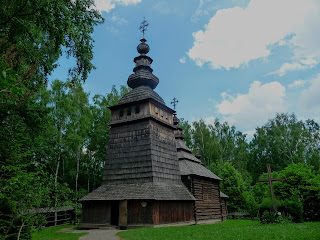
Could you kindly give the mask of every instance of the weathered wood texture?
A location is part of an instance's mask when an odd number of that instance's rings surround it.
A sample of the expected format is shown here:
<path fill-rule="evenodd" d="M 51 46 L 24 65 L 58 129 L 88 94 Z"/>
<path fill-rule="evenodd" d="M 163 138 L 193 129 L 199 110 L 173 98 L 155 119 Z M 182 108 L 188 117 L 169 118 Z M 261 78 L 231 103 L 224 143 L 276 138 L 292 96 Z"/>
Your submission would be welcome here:
<path fill-rule="evenodd" d="M 94 224 L 110 224 L 111 210 L 111 202 L 105 201 L 87 201 L 82 203 L 82 218 L 81 222 L 85 224 L 87 223 Z"/>
<path fill-rule="evenodd" d="M 227 203 L 227 198 L 221 198 L 221 203 L 222 215 L 222 219 L 223 221 L 228 219 Z"/>
<path fill-rule="evenodd" d="M 106 164 L 104 172 L 103 184 L 134 183 L 139 183 L 155 181 L 163 182 L 164 181 L 179 182 L 180 180 L 179 165 L 177 159 L 177 155 L 173 130 L 151 120 L 145 120 L 141 122 L 137 122 L 126 125 L 114 126 L 110 131 L 110 138 Z"/>
<path fill-rule="evenodd" d="M 127 226 L 127 217 L 128 213 L 127 208 L 127 200 L 123 200 L 119 201 L 119 225 L 120 229 L 125 229 Z"/>
<path fill-rule="evenodd" d="M 155 201 L 154 204 L 153 214 L 154 216 L 154 224 L 163 224 L 168 223 L 181 222 L 192 221 L 193 219 L 193 202 L 187 201 Z"/>
<path fill-rule="evenodd" d="M 182 180 L 185 185 L 194 196 L 196 200 L 194 208 L 195 208 L 196 220 L 222 219 L 221 204 L 219 185 L 219 181 L 217 180 L 199 178 L 195 176 L 191 176 L 190 178 L 184 177 L 183 176 Z"/>
<path fill-rule="evenodd" d="M 153 224 L 153 201 L 147 200 L 132 200 L 128 201 L 128 225 L 134 225 L 149 224 Z"/>

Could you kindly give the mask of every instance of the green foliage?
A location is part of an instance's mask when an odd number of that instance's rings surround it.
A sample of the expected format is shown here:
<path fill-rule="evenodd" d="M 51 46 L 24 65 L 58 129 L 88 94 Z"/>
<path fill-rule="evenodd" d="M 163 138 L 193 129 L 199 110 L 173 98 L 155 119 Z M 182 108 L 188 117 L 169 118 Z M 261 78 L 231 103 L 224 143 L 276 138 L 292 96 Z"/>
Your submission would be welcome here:
<path fill-rule="evenodd" d="M 56 61 L 62 54 L 62 49 L 65 49 L 68 57 L 74 57 L 77 65 L 69 70 L 72 77 L 80 76 L 84 81 L 93 67 L 91 61 L 93 57 L 93 40 L 91 36 L 95 26 L 103 22 L 101 15 L 91 7 L 93 6 L 93 0 L 77 0 L 73 1 L 55 0 L 24 0 L 18 1 L 4 0 L 1 2 L 0 17 L 0 39 L 6 39 L 6 44 L 1 48 L 0 55 L 3 56 L 3 50 L 13 46 L 17 47 L 17 58 L 20 58 L 24 66 L 36 66 L 39 76 L 45 76 L 50 73 L 57 65 Z M 41 82 L 44 79 L 38 78 Z"/>
<path fill-rule="evenodd" d="M 320 128 L 318 124 L 312 120 L 307 120 L 306 122 L 298 121 L 294 114 L 289 115 L 284 113 L 280 114 L 277 114 L 276 117 L 263 126 L 256 129 L 256 133 L 250 144 L 250 151 L 251 155 L 250 162 L 250 172 L 255 179 L 264 172 L 266 164 L 270 164 L 275 172 L 283 169 L 290 164 L 304 162 L 311 166 L 314 166 L 318 171 L 320 162 L 320 139 L 319 132 Z"/>
<path fill-rule="evenodd" d="M 6 166 L 2 168 L 3 174 L 0 180 L 1 189 L 0 194 L 0 233 L 1 239 L 17 239 L 19 235 L 23 239 L 30 239 L 31 226 L 38 226 L 44 224 L 43 219 L 33 212 L 28 210 L 36 208 L 51 206 L 54 199 L 58 200 L 57 206 L 66 205 L 70 196 L 70 190 L 65 186 L 59 184 L 56 188 L 52 178 L 40 168 L 32 166 L 19 166 Z"/>
<path fill-rule="evenodd" d="M 227 162 L 223 164 L 213 165 L 209 165 L 209 169 L 223 179 L 220 184 L 220 190 L 229 196 L 227 203 L 229 212 L 241 211 L 247 209 L 247 205 L 246 200 L 249 200 L 249 196 L 247 192 L 248 187 L 244 181 L 241 175 L 230 163 Z"/>
<path fill-rule="evenodd" d="M 320 210 L 320 177 L 313 169 L 313 168 L 303 163 L 291 164 L 283 170 L 279 172 L 273 172 L 272 177 L 285 177 L 286 180 L 273 183 L 276 199 L 276 203 L 278 210 L 286 215 L 292 216 L 294 222 L 300 222 L 304 220 L 319 220 Z M 261 212 L 265 210 L 272 210 L 272 204 L 270 194 L 269 185 L 266 183 L 258 183 L 254 188 L 256 198 L 260 205 Z M 265 178 L 267 176 L 262 174 L 261 178 Z"/>
<path fill-rule="evenodd" d="M 262 215 L 260 219 L 260 223 L 263 224 L 277 223 L 277 224 L 281 223 L 282 224 L 286 223 L 290 223 L 292 218 L 290 217 L 288 218 L 281 214 L 281 212 L 277 212 L 269 211 L 265 210 L 262 214 Z"/>
<path fill-rule="evenodd" d="M 242 220 L 227 220 L 227 221 L 210 225 L 201 225 L 173 227 L 153 228 L 144 228 L 133 230 L 123 231 L 116 234 L 127 240 L 150 240 L 148 239 L 157 240 L 169 239 L 182 240 L 209 240 L 213 239 L 220 240 L 232 239 L 243 240 L 271 239 L 276 240 L 290 239 L 295 240 L 315 240 L 320 238 L 320 234 L 319 230 L 320 226 L 320 222 L 315 222 L 295 224 L 283 223 L 285 224 L 274 224 L 260 225 L 258 221 Z"/>
<path fill-rule="evenodd" d="M 201 159 L 204 164 L 208 166 L 211 164 L 222 164 L 226 162 L 231 162 L 242 174 L 247 176 L 247 164 L 249 157 L 248 144 L 246 141 L 246 136 L 240 132 L 236 130 L 234 126 L 230 126 L 225 122 L 221 124 L 217 118 L 213 125 L 208 125 L 202 120 L 197 121 L 192 123 L 192 127 L 188 122 L 182 119 L 180 125 L 184 132 L 185 139 L 187 146 L 195 152 L 198 145 L 200 146 Z"/>

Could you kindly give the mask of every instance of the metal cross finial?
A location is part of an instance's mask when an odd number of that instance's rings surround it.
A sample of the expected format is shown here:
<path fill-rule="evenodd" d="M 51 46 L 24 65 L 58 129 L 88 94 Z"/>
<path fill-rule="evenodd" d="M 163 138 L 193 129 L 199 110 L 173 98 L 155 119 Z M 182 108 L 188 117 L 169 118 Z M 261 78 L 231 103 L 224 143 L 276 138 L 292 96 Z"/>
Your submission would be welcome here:
<path fill-rule="evenodd" d="M 176 107 L 176 106 L 178 102 L 179 102 L 177 98 L 174 97 L 172 102 L 170 103 L 173 104 L 174 108 L 175 111 Z"/>
<path fill-rule="evenodd" d="M 145 16 L 142 22 L 141 21 L 141 26 L 139 27 L 140 31 L 143 33 L 143 37 L 144 39 L 144 34 L 149 24 L 150 23 L 147 23 L 146 19 L 145 21 Z"/>

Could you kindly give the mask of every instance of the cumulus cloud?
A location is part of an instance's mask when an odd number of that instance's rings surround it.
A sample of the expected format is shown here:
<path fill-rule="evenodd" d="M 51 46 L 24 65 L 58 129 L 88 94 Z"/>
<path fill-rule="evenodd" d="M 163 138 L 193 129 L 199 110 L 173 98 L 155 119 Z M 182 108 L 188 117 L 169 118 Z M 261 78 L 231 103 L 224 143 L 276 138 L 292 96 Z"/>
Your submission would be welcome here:
<path fill-rule="evenodd" d="M 143 0 L 94 0 L 95 5 L 95 9 L 101 12 L 103 11 L 108 12 L 109 12 L 118 5 L 122 5 L 127 6 L 132 4 L 136 4 L 142 1 Z"/>
<path fill-rule="evenodd" d="M 303 112 L 308 112 L 312 111 L 315 113 L 320 113 L 320 74 L 318 74 L 318 76 L 310 81 L 311 83 L 311 85 L 306 89 L 302 91 L 299 104 L 300 110 Z"/>
<path fill-rule="evenodd" d="M 267 83 L 262 85 L 260 81 L 254 81 L 251 85 L 247 94 L 237 94 L 235 97 L 225 92 L 221 94 L 222 98 L 222 101 L 216 105 L 218 112 L 223 115 L 224 119 L 230 123 L 235 125 L 247 128 L 254 128 L 257 126 L 262 125 L 268 121 L 268 119 L 273 118 L 277 112 L 285 112 L 288 106 L 285 100 L 286 93 L 286 89 L 278 81 Z"/>
<path fill-rule="evenodd" d="M 273 45 L 288 46 L 292 51 L 293 56 L 291 61 L 282 66 L 275 74 L 284 75 L 287 71 L 304 69 L 311 67 L 320 62 L 320 46 L 318 42 L 320 38 L 320 26 L 319 28 L 320 16 L 319 11 L 320 5 L 320 1 L 314 0 L 251 0 L 246 8 L 237 7 L 219 10 L 210 20 L 205 29 L 193 33 L 194 39 L 193 47 L 188 51 L 188 55 L 197 65 L 201 66 L 207 62 L 214 69 L 224 68 L 228 70 L 232 68 L 238 68 L 242 65 L 246 65 L 249 61 L 269 57 Z"/>
<path fill-rule="evenodd" d="M 306 80 L 297 80 L 287 86 L 290 88 L 299 87 L 305 86 L 304 85 L 308 82 Z"/>

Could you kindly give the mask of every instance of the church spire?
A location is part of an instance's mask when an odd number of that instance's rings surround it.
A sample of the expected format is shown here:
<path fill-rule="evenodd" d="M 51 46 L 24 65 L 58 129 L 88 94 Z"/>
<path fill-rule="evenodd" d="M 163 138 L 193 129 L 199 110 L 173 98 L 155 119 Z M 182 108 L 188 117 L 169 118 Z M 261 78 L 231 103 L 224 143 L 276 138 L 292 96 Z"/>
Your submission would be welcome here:
<path fill-rule="evenodd" d="M 141 24 L 140 29 L 143 35 L 142 39 L 140 41 L 142 42 L 137 46 L 137 50 L 140 55 L 140 56 L 134 58 L 134 61 L 136 64 L 135 68 L 133 69 L 134 73 L 130 75 L 127 82 L 128 86 L 132 88 L 136 88 L 140 86 L 148 86 L 152 89 L 155 89 L 159 82 L 159 80 L 153 73 L 152 75 L 153 70 L 151 67 L 151 65 L 153 61 L 150 57 L 146 55 L 150 50 L 149 44 L 146 44 L 146 40 L 147 41 L 144 37 L 145 32 L 148 26 L 149 25 L 145 19 L 144 19 Z"/>

